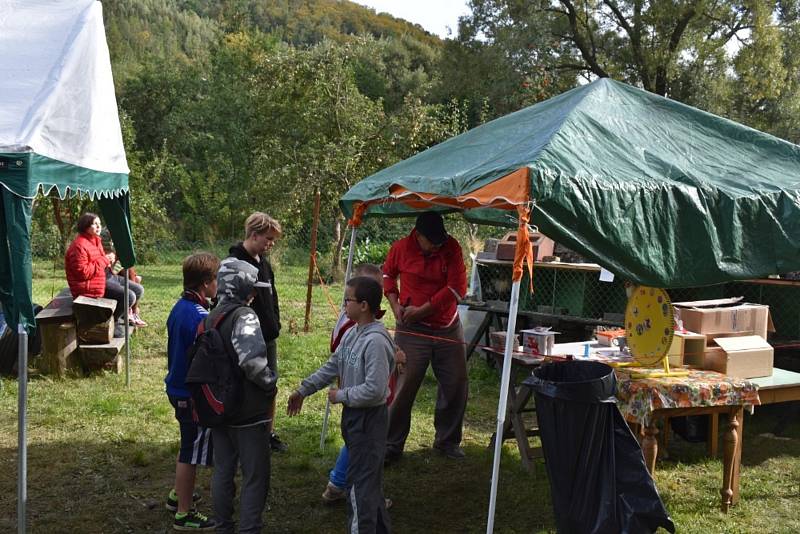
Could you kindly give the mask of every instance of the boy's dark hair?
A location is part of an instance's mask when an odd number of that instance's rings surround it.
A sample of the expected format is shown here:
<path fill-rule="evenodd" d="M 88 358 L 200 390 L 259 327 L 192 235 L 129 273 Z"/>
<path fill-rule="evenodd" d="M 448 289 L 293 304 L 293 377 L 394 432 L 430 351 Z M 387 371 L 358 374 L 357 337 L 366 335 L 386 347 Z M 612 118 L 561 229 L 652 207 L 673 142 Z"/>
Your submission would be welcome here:
<path fill-rule="evenodd" d="M 370 263 L 361 263 L 354 268 L 353 272 L 355 276 L 369 276 L 378 278 L 382 278 L 382 271 L 380 266 Z"/>
<path fill-rule="evenodd" d="M 371 312 L 376 315 L 380 309 L 380 305 L 383 295 L 383 291 L 381 286 L 378 282 L 371 278 L 366 276 L 356 276 L 347 281 L 347 286 L 353 288 L 354 292 L 354 297 L 360 302 L 367 302 Z"/>
<path fill-rule="evenodd" d="M 77 222 L 76 227 L 78 233 L 84 233 L 87 229 L 91 227 L 95 219 L 100 217 L 92 212 L 87 212 L 80 216 Z"/>
<path fill-rule="evenodd" d="M 199 252 L 191 255 L 185 258 L 182 265 L 183 275 L 183 285 L 184 289 L 197 289 L 204 283 L 213 281 L 216 277 L 220 266 L 220 260 L 213 254 L 206 252 Z"/>

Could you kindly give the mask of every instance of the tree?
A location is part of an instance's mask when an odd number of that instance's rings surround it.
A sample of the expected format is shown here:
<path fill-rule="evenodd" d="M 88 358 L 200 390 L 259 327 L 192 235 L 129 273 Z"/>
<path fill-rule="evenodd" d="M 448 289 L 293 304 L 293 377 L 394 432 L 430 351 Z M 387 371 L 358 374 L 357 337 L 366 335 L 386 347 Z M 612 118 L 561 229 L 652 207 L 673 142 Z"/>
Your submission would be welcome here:
<path fill-rule="evenodd" d="M 462 20 L 460 27 L 472 41 L 482 39 L 499 46 L 518 72 L 532 76 L 567 74 L 586 78 L 612 76 L 660 95 L 668 95 L 675 80 L 684 68 L 696 62 L 702 64 L 709 56 L 754 26 L 752 11 L 747 1 L 698 0 L 601 0 L 558 0 L 471 0 L 472 13 Z"/>

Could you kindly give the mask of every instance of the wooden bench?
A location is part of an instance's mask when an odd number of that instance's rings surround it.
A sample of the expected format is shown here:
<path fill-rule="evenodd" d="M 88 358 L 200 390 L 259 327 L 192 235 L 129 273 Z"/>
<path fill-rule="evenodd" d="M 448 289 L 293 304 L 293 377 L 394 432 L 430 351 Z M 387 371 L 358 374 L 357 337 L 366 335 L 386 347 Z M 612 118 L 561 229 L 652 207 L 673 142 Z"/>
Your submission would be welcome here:
<path fill-rule="evenodd" d="M 81 373 L 81 364 L 77 351 L 78 346 L 76 327 L 72 309 L 72 298 L 70 294 L 64 295 L 59 294 L 43 309 L 36 316 L 37 326 L 41 332 L 42 342 L 42 352 L 40 362 L 40 370 L 44 373 L 62 377 L 70 370 Z"/>
<path fill-rule="evenodd" d="M 72 298 L 68 290 L 62 292 L 37 315 L 37 323 L 41 329 L 43 342 L 41 372 L 62 377 L 69 371 L 82 375 L 101 370 L 109 370 L 120 373 L 123 363 L 120 354 L 125 346 L 125 338 L 114 338 L 114 310 L 117 302 L 110 299 L 83 297 Z"/>

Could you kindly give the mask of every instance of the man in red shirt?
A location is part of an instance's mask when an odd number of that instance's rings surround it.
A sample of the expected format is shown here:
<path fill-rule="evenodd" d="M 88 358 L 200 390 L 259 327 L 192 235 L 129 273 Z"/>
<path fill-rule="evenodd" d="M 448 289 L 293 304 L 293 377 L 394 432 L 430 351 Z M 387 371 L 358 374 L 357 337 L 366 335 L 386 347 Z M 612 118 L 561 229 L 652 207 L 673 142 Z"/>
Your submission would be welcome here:
<path fill-rule="evenodd" d="M 400 458 L 410 429 L 411 411 L 418 391 L 430 363 L 438 383 L 437 400 L 434 419 L 435 437 L 433 446 L 449 458 L 460 459 L 465 456 L 461 446 L 463 420 L 468 394 L 468 382 L 463 331 L 457 311 L 457 302 L 466 293 L 466 272 L 460 244 L 446 233 L 442 217 L 436 212 L 426 212 L 419 215 L 410 235 L 393 243 L 383 266 L 384 290 L 397 322 L 395 342 L 407 355 L 406 372 L 399 376 L 394 400 L 389 410 L 389 427 L 385 460 L 387 464 Z"/>

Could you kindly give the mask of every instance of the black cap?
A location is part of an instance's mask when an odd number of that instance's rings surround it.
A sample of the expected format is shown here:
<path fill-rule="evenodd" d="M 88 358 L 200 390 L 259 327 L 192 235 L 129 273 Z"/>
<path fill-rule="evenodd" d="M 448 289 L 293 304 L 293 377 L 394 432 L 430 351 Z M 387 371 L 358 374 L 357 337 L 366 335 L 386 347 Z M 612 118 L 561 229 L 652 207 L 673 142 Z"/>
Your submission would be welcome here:
<path fill-rule="evenodd" d="M 434 245 L 442 245 L 446 240 L 448 235 L 445 229 L 443 220 L 440 214 L 433 212 L 424 212 L 417 217 L 415 227 L 416 231 L 425 237 Z"/>

